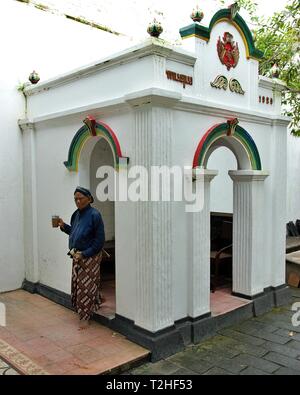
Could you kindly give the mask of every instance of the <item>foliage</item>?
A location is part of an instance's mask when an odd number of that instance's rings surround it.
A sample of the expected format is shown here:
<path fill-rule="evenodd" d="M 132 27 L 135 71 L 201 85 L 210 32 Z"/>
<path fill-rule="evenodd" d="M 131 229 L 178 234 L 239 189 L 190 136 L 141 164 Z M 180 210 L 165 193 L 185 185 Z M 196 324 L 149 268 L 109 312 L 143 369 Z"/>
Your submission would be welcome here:
<path fill-rule="evenodd" d="M 290 0 L 287 4 L 284 10 L 274 14 L 267 22 L 262 21 L 256 30 L 255 39 L 255 44 L 257 48 L 264 52 L 264 59 L 260 64 L 260 73 L 263 75 L 269 75 L 269 70 L 275 62 L 280 70 L 279 78 L 285 82 L 289 89 L 283 92 L 284 113 L 292 118 L 290 128 L 292 134 L 300 136 L 300 5 L 299 0 Z"/>

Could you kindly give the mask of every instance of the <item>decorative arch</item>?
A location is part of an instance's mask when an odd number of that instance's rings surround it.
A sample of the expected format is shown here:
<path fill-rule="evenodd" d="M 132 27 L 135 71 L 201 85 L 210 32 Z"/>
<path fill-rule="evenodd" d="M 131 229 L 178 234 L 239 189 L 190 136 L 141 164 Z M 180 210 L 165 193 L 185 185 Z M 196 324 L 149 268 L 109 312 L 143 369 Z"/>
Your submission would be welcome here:
<path fill-rule="evenodd" d="M 109 126 L 102 122 L 96 122 L 90 115 L 83 122 L 86 124 L 80 128 L 77 132 L 73 138 L 69 148 L 68 155 L 68 160 L 63 163 L 69 171 L 78 171 L 78 165 L 81 152 L 82 148 L 89 139 L 100 136 L 106 140 L 109 144 L 113 152 L 115 163 L 116 168 L 120 167 L 119 166 L 119 162 L 120 158 L 123 158 L 121 150 L 119 141 L 115 134 Z M 124 158 L 128 161 L 127 157 Z"/>
<path fill-rule="evenodd" d="M 210 40 L 211 31 L 216 24 L 223 21 L 226 21 L 234 25 L 241 35 L 245 45 L 247 58 L 253 58 L 258 60 L 262 58 L 263 54 L 260 50 L 256 49 L 254 43 L 253 39 L 252 34 L 246 23 L 242 17 L 237 13 L 233 19 L 231 16 L 231 12 L 229 8 L 219 10 L 212 18 L 208 27 L 203 26 L 197 23 L 188 26 L 180 29 L 180 34 L 183 39 L 188 37 L 195 36 L 200 38 L 206 41 Z"/>
<path fill-rule="evenodd" d="M 236 123 L 238 123 L 238 119 L 232 119 L 224 123 L 217 124 L 213 126 L 205 133 L 197 147 L 193 161 L 193 168 L 198 167 L 206 168 L 208 159 L 213 150 L 221 146 L 226 146 L 234 153 L 238 161 L 239 167 L 244 167 L 240 165 L 242 163 L 252 170 L 262 170 L 261 161 L 257 147 L 254 141 L 248 132 Z"/>

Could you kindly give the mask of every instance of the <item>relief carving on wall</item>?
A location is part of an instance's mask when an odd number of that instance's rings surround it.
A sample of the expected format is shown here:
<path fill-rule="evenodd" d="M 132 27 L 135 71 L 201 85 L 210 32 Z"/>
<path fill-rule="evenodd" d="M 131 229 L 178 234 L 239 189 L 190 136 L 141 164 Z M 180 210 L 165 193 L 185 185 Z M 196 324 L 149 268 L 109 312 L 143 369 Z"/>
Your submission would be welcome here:
<path fill-rule="evenodd" d="M 219 38 L 217 44 L 217 50 L 219 58 L 222 64 L 226 65 L 228 72 L 232 66 L 234 69 L 238 63 L 239 59 L 239 51 L 238 44 L 233 41 L 233 35 L 228 32 L 224 32 L 222 40 L 219 35 Z"/>
<path fill-rule="evenodd" d="M 240 82 L 236 79 L 230 79 L 228 83 L 228 79 L 224 76 L 222 75 L 218 75 L 213 82 L 210 82 L 210 85 L 215 88 L 227 90 L 228 86 L 229 86 L 230 91 L 233 92 L 244 95 L 246 93 L 245 92 L 242 88 Z"/>

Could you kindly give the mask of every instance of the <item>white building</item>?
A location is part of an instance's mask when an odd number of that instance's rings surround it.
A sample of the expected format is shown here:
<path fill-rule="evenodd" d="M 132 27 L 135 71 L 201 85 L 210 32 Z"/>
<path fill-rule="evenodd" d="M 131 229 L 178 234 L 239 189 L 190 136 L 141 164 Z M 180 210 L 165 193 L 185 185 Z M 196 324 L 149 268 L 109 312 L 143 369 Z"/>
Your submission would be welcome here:
<path fill-rule="evenodd" d="M 204 206 L 202 211 L 186 212 L 186 201 L 150 201 L 144 202 L 122 201 L 95 203 L 103 215 L 108 240 L 115 241 L 116 314 L 110 325 L 137 342 L 151 349 L 153 360 L 179 350 L 187 343 L 199 341 L 205 335 L 226 324 L 225 320 L 211 316 L 210 291 L 210 211 L 231 212 L 231 205 L 223 210 L 221 200 L 228 201 L 227 191 L 211 206 L 210 193 L 217 171 L 211 165 L 220 161 L 209 160 L 220 150 L 230 150 L 235 160 L 229 174 L 233 182 L 233 237 L 232 290 L 234 294 L 252 301 L 241 313 L 243 317 L 260 313 L 285 302 L 288 295 L 285 283 L 285 247 L 287 152 L 287 126 L 290 120 L 280 115 L 282 82 L 258 76 L 259 51 L 255 49 L 250 31 L 239 14 L 232 20 L 230 10 L 217 11 L 207 28 L 195 23 L 181 30 L 183 50 L 154 37 L 131 48 L 26 89 L 27 116 L 18 122 L 22 131 L 24 185 L 25 289 L 38 292 L 64 304 L 69 304 L 71 265 L 67 264 L 65 235 L 52 229 L 50 225 L 51 215 L 58 214 L 67 221 L 73 211 L 73 192 L 77 185 L 89 187 L 95 194 L 98 183 L 96 169 L 103 165 L 114 165 L 118 170 L 118 179 L 126 176 L 124 166 L 128 161 L 128 170 L 139 164 L 149 169 L 153 166 L 191 166 L 195 172 L 194 186 L 204 182 Z M 230 33 L 235 41 L 230 48 L 218 55 L 217 42 L 223 43 L 224 33 Z M 232 47 L 236 51 L 231 65 L 226 68 L 224 55 L 232 55 Z M 183 177 L 184 185 L 189 182 Z"/>

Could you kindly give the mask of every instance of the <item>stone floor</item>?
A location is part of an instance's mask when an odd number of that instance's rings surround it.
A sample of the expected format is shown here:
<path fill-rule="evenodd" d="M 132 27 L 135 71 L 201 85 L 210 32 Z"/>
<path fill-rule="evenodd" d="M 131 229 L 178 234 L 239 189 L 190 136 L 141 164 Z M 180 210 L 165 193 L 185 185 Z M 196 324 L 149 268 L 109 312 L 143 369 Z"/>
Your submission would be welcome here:
<path fill-rule="evenodd" d="M 80 331 L 77 314 L 37 294 L 31 294 L 22 290 L 0 294 L 0 302 L 4 303 L 6 308 L 6 326 L 0 326 L 0 356 L 17 370 L 24 374 L 69 374 L 81 375 L 86 374 L 100 374 L 114 372 L 118 372 L 118 369 L 128 369 L 132 363 L 147 359 L 149 351 L 131 342 L 121 335 L 93 321 L 88 329 Z M 13 372 L 7 369 L 7 365 L 3 363 L 3 373 L 8 374 Z"/>
<path fill-rule="evenodd" d="M 299 326 L 292 326 L 291 318 L 295 311 L 291 311 L 292 302 L 300 302 L 300 289 L 292 288 L 293 297 L 290 305 L 279 308 L 275 308 L 270 312 L 261 316 L 250 319 L 226 329 L 219 330 L 217 335 L 170 357 L 155 363 L 147 363 L 140 367 L 129 371 L 124 374 L 141 375 L 151 375 L 155 374 L 172 375 L 300 375 L 300 313 L 297 321 Z"/>

